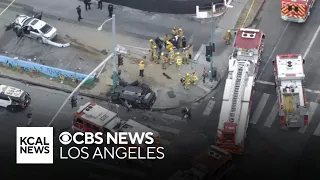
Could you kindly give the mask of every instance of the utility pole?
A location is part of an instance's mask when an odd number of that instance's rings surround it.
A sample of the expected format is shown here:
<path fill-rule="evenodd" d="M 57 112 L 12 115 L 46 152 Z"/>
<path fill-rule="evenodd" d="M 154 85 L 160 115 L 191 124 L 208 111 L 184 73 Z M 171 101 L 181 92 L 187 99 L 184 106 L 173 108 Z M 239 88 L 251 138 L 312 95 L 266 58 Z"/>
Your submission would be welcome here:
<path fill-rule="evenodd" d="M 213 0 L 212 3 L 212 7 L 211 12 L 212 10 L 211 17 L 211 27 L 212 25 L 211 32 L 211 45 L 213 49 L 214 43 L 214 38 L 213 40 L 214 36 L 214 9 Z M 213 70 L 214 72 L 213 67 L 213 51 L 212 54 L 210 62 L 210 79 L 211 83 L 213 80 L 213 72 L 214 74 Z"/>

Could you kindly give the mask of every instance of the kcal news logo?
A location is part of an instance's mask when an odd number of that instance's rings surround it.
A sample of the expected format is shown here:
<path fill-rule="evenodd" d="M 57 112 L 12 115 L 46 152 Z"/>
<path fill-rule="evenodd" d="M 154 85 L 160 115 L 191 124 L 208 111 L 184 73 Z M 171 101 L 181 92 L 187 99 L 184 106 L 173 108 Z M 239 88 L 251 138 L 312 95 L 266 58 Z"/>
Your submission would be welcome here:
<path fill-rule="evenodd" d="M 17 136 L 16 137 L 16 163 L 19 164 L 53 164 L 53 127 L 17 127 L 16 132 Z"/>

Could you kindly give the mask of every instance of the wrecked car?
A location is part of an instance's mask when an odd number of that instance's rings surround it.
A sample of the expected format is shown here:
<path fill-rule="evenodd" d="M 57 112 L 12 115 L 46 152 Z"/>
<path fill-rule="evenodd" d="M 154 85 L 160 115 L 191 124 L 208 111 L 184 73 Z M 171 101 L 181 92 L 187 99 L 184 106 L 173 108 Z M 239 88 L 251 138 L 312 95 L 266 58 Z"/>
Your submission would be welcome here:
<path fill-rule="evenodd" d="M 31 17 L 24 15 L 17 15 L 17 16 L 13 23 L 12 23 L 8 26 L 6 30 L 12 29 L 16 33 L 18 37 L 25 36 L 30 38 L 35 39 L 40 43 L 44 43 L 47 40 L 53 40 L 57 35 L 57 29 L 53 27 L 47 23 L 41 20 L 40 21 L 42 14 L 36 14 L 35 16 Z"/>

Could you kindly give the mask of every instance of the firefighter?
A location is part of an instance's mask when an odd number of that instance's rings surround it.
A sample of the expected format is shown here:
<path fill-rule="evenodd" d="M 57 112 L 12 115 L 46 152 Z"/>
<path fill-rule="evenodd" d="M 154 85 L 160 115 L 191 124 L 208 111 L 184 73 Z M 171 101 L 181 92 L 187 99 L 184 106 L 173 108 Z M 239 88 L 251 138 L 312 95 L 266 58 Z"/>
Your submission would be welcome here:
<path fill-rule="evenodd" d="M 189 64 L 189 53 L 188 49 L 184 48 L 183 51 L 183 64 Z"/>
<path fill-rule="evenodd" d="M 185 89 L 189 89 L 190 88 L 190 84 L 191 78 L 189 73 L 187 73 L 185 77 L 184 86 Z"/>
<path fill-rule="evenodd" d="M 169 51 L 171 51 L 169 50 L 173 48 L 173 45 L 170 41 L 166 41 L 166 50 Z"/>
<path fill-rule="evenodd" d="M 227 32 L 224 37 L 226 44 L 229 45 L 232 37 L 231 30 L 227 30 Z"/>
<path fill-rule="evenodd" d="M 177 43 L 178 48 L 182 48 L 183 46 L 183 39 L 184 35 L 183 37 L 183 32 L 182 28 L 179 28 L 178 31 L 178 45 Z"/>
<path fill-rule="evenodd" d="M 168 34 L 164 34 L 166 35 L 163 37 L 163 40 L 164 42 L 169 41 L 169 37 Z"/>
<path fill-rule="evenodd" d="M 175 59 L 176 63 L 176 66 L 179 71 L 181 70 L 182 63 L 182 59 L 179 52 L 177 52 L 176 55 Z"/>
<path fill-rule="evenodd" d="M 185 36 L 182 36 L 181 42 L 181 46 L 182 48 L 186 48 L 187 46 L 187 42 Z"/>
<path fill-rule="evenodd" d="M 191 74 L 191 81 L 193 85 L 196 85 L 198 81 L 198 76 L 196 72 L 194 70 Z"/>
<path fill-rule="evenodd" d="M 177 29 L 175 28 L 177 27 L 174 27 L 171 32 L 171 33 L 173 37 L 177 35 L 178 33 Z"/>
<path fill-rule="evenodd" d="M 139 64 L 139 75 L 140 77 L 144 77 L 144 71 L 145 67 L 144 60 L 141 60 Z"/>
<path fill-rule="evenodd" d="M 178 30 L 178 34 L 181 38 L 183 36 L 183 32 L 182 28 L 179 28 Z"/>
<path fill-rule="evenodd" d="M 154 43 L 153 39 L 150 39 L 149 41 L 150 45 L 149 43 L 150 47 L 149 48 L 150 56 L 150 61 L 153 61 L 153 51 Z"/>
<path fill-rule="evenodd" d="M 165 56 L 164 52 L 161 52 L 160 59 L 162 65 L 162 69 L 166 69 L 167 67 L 167 58 Z"/>
<path fill-rule="evenodd" d="M 154 45 L 152 51 L 152 56 L 153 54 L 152 59 L 154 61 L 158 64 L 159 64 L 158 51 L 156 50 L 158 50 L 156 45 Z"/>
<path fill-rule="evenodd" d="M 172 47 L 169 52 L 169 57 L 170 61 L 169 64 L 172 65 L 175 61 L 175 53 Z"/>

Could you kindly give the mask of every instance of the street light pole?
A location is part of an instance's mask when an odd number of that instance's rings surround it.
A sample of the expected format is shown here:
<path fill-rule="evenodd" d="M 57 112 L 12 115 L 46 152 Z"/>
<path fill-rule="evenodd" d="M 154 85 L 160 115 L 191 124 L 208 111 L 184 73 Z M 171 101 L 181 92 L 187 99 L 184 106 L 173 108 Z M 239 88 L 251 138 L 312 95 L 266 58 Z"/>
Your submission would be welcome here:
<path fill-rule="evenodd" d="M 214 13 L 213 15 L 214 11 L 214 6 L 212 1 L 212 8 L 211 12 L 212 10 L 211 17 L 211 27 L 212 25 L 211 32 L 211 46 L 213 46 L 214 38 Z M 210 80 L 212 83 L 213 79 L 213 72 L 214 74 L 213 69 L 213 51 L 212 54 L 210 62 L 210 71 L 211 71 L 210 76 Z"/>
<path fill-rule="evenodd" d="M 99 26 L 98 30 L 101 31 L 103 27 L 104 24 L 109 21 L 112 20 L 112 41 L 113 55 L 114 53 L 113 60 L 113 76 L 112 74 L 113 80 L 113 91 L 114 91 L 117 85 L 117 75 L 116 58 L 116 31 L 115 20 L 115 16 L 113 13 L 112 18 L 108 19 L 101 24 L 101 26 Z M 105 64 L 103 67 L 104 68 Z"/>

